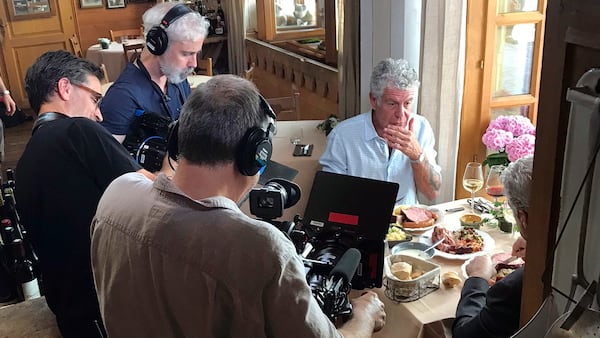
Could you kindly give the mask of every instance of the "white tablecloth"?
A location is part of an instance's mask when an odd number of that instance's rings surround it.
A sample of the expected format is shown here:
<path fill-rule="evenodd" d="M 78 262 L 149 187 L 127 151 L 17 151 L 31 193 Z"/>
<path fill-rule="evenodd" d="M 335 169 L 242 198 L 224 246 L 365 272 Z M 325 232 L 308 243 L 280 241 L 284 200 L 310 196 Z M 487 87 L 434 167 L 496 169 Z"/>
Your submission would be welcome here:
<path fill-rule="evenodd" d="M 86 58 L 91 61 L 99 65 L 104 63 L 107 69 L 109 81 L 114 82 L 124 69 L 127 63 L 124 56 L 123 44 L 115 42 L 111 42 L 108 49 L 102 49 L 99 43 L 89 47 L 86 53 Z M 143 43 L 144 39 L 133 39 L 126 42 L 129 44 Z"/>
<path fill-rule="evenodd" d="M 439 289 L 415 301 L 404 303 L 396 303 L 385 296 L 383 287 L 374 290 L 384 302 L 387 316 L 386 325 L 381 331 L 373 335 L 373 337 L 411 337 L 428 338 L 451 337 L 450 329 L 455 315 L 457 305 L 460 298 L 461 286 L 453 288 L 447 288 L 441 285 Z M 505 252 L 511 254 L 512 244 L 519 234 L 505 233 L 494 227 L 484 226 L 480 229 L 486 232 L 496 241 L 491 253 Z M 443 212 L 447 209 L 461 206 L 465 208 L 464 211 L 449 213 L 445 213 L 442 224 L 452 227 L 460 226 L 459 218 L 464 214 L 470 212 L 466 199 L 436 205 L 436 207 Z M 441 275 L 448 271 L 455 271 L 465 282 L 461 267 L 465 261 L 449 259 L 434 256 L 431 261 L 441 267 Z M 352 291 L 354 295 L 360 294 L 359 291 Z M 412 233 L 417 236 L 420 233 Z"/>

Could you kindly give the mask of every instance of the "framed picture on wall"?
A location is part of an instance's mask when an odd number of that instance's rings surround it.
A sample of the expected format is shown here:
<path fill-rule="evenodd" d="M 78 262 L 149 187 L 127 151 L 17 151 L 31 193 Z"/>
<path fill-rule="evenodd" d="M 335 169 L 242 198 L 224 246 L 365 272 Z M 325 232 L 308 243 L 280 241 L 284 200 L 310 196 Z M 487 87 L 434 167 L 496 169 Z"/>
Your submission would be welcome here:
<path fill-rule="evenodd" d="M 126 6 L 125 0 L 106 0 L 107 8 L 111 9 L 114 8 L 125 8 Z"/>
<path fill-rule="evenodd" d="M 80 7 L 83 8 L 93 8 L 102 7 L 104 6 L 103 1 L 104 0 L 80 0 Z"/>
<path fill-rule="evenodd" d="M 55 16 L 55 5 L 54 0 L 42 0 L 34 2 L 25 0 L 8 0 L 9 9 L 8 7 L 10 21 L 34 19 Z"/>

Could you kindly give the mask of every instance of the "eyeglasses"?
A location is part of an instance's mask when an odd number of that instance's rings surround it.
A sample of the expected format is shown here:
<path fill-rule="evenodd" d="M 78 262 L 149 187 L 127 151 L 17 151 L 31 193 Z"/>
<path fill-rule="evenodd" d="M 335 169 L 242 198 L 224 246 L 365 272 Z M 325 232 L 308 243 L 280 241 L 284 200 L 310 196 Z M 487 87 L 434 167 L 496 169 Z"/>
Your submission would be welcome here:
<path fill-rule="evenodd" d="M 86 91 L 92 95 L 92 100 L 97 107 L 99 108 L 103 95 L 100 93 L 87 86 L 80 83 L 72 83 L 73 85 L 78 87 Z"/>

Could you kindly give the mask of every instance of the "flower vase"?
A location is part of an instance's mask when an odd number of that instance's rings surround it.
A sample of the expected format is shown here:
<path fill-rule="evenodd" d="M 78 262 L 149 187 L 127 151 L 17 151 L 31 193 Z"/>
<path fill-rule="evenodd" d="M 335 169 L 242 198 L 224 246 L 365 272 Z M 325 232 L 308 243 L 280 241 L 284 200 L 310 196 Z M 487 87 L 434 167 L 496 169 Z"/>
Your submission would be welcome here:
<path fill-rule="evenodd" d="M 503 218 L 498 218 L 498 228 L 502 231 L 506 233 L 512 233 L 513 227 L 513 223 L 510 222 Z"/>

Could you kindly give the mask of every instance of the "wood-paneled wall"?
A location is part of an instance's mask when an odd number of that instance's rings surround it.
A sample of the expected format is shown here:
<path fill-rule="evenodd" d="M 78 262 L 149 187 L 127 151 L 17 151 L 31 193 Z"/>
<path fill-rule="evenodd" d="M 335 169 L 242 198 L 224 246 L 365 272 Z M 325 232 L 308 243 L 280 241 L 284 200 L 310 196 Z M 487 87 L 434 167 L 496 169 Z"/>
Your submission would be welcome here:
<path fill-rule="evenodd" d="M 106 7 L 98 8 L 80 8 L 79 0 L 74 0 L 76 26 L 78 27 L 78 34 L 82 48 L 85 53 L 89 46 L 98 43 L 97 39 L 103 37 L 110 38 L 109 31 L 111 29 L 116 30 L 138 28 L 142 25 L 142 14 L 155 3 L 154 1 L 143 3 L 130 3 L 124 8 L 107 9 Z"/>
<path fill-rule="evenodd" d="M 337 69 L 327 66 L 259 40 L 247 37 L 246 44 L 249 65 L 253 62 L 256 66 L 253 75 L 253 80 L 264 97 L 268 98 L 286 96 L 291 96 L 294 87 L 300 92 L 299 101 L 300 120 L 325 119 L 331 114 L 338 114 L 338 73 Z"/>

